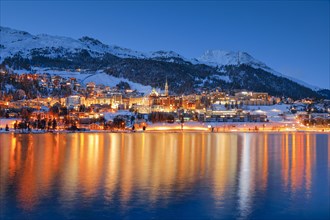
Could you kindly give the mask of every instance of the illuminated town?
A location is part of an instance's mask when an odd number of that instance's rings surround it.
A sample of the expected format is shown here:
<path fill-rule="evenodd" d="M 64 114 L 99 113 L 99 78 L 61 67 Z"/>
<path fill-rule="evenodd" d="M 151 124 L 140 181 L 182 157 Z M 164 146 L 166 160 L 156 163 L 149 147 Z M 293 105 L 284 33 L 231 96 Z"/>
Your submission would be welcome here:
<path fill-rule="evenodd" d="M 72 0 L 68 1 L 0 0 L 0 220 L 26 219 L 41 220 L 121 220 L 125 219 L 148 220 L 251 220 L 330 220 L 330 215 L 330 46 L 330 0 L 240 1 L 167 0 L 155 1 Z"/>
<path fill-rule="evenodd" d="M 85 131 L 125 132 L 152 131 L 184 131 L 195 130 L 212 132 L 243 131 L 318 131 L 330 132 L 330 100 L 324 99 L 320 100 L 307 98 L 299 100 L 294 100 L 289 97 L 274 97 L 265 92 L 258 92 L 242 90 L 224 91 L 219 88 L 212 91 L 206 91 L 199 94 L 172 95 L 167 80 L 163 83 L 163 88 L 154 88 L 147 94 L 130 88 L 129 84 L 122 82 L 113 87 L 91 82 L 84 84 L 74 77 L 66 77 L 44 73 L 15 73 L 2 68 L 0 74 L 0 118 L 1 132 L 33 133 L 70 131 L 74 132 Z M 13 90 L 11 84 L 21 84 L 25 89 Z M 35 96 L 29 91 L 37 88 L 41 91 L 45 91 L 43 96 L 40 92 Z"/>

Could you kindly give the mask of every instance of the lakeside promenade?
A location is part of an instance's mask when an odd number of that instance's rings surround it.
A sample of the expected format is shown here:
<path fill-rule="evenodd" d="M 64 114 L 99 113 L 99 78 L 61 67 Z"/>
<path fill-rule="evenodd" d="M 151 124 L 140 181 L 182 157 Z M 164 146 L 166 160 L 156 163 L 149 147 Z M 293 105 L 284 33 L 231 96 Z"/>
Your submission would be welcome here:
<path fill-rule="evenodd" d="M 72 131 L 62 128 L 54 130 L 38 130 L 32 129 L 29 131 L 24 131 L 20 129 L 14 130 L 13 125 L 17 119 L 5 119 L 1 118 L 0 121 L 0 133 L 41 133 L 50 132 L 54 133 L 77 132 L 97 132 L 101 133 L 122 132 L 128 133 L 141 132 L 215 132 L 213 133 L 220 132 L 321 132 L 330 133 L 330 126 L 327 127 L 323 126 L 306 126 L 300 123 L 290 121 L 286 122 L 266 122 L 268 123 L 256 122 L 245 123 L 239 122 L 217 122 L 205 123 L 197 122 L 173 123 L 147 123 L 146 129 L 144 130 L 141 128 L 135 128 L 134 131 L 128 126 L 124 129 L 99 130 L 95 129 L 84 129 L 80 130 Z M 7 123 L 9 127 L 9 131 L 5 131 L 5 127 Z"/>

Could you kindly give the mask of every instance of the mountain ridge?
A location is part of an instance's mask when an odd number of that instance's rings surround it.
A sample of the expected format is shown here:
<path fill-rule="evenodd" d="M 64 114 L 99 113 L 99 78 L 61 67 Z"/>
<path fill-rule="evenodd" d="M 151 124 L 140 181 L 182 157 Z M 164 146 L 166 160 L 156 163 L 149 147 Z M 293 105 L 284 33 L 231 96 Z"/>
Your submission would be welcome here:
<path fill-rule="evenodd" d="M 157 77 L 164 78 L 164 74 L 170 76 L 169 80 L 181 79 L 180 83 L 172 82 L 178 92 L 185 92 L 181 89 L 176 88 L 183 85 L 194 87 L 193 90 L 187 88 L 186 90 L 190 92 L 199 92 L 198 85 L 203 89 L 213 89 L 216 87 L 221 87 L 225 89 L 235 89 L 233 85 L 238 86 L 238 89 L 244 89 L 244 82 L 233 82 L 242 79 L 229 75 L 230 66 L 234 66 L 238 71 L 244 69 L 246 65 L 251 67 L 248 74 L 253 78 L 253 73 L 260 69 L 267 73 L 277 76 L 279 82 L 281 77 L 307 88 L 315 92 L 308 92 L 305 94 L 313 94 L 317 96 L 315 90 L 320 89 L 305 84 L 275 71 L 262 62 L 254 58 L 249 54 L 245 52 L 230 52 L 218 50 L 208 50 L 200 57 L 196 59 L 188 59 L 173 51 L 167 51 L 141 52 L 113 45 L 107 45 L 96 39 L 86 36 L 82 37 L 77 40 L 69 37 L 53 36 L 45 34 L 33 35 L 25 31 L 21 31 L 0 26 L 0 44 L 1 49 L 0 56 L 0 63 L 10 66 L 14 69 L 31 66 L 57 68 L 78 68 L 82 67 L 94 70 L 102 69 L 110 75 L 125 77 L 133 81 L 138 81 L 142 79 L 147 83 L 152 86 L 160 83 Z M 275 96 L 279 95 L 282 89 L 277 87 Z M 259 76 L 260 84 L 267 80 Z M 265 86 L 266 91 L 275 91 Z M 283 95 L 289 92 L 282 90 Z M 266 74 L 268 78 L 273 76 Z M 190 80 L 188 84 L 184 80 Z M 155 81 L 150 81 L 150 77 Z"/>

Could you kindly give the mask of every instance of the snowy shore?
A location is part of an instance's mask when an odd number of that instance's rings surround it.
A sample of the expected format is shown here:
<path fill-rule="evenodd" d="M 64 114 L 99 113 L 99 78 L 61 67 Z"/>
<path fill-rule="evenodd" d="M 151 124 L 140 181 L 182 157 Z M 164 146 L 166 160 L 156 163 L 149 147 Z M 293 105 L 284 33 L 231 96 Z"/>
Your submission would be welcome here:
<path fill-rule="evenodd" d="M 160 123 L 148 124 L 144 132 L 141 128 L 133 131 L 131 128 L 110 130 L 91 130 L 89 129 L 82 131 L 54 130 L 56 131 L 34 130 L 33 129 L 29 132 L 27 131 L 17 130 L 15 131 L 11 126 L 9 130 L 10 131 L 6 131 L 2 123 L 1 126 L 0 133 L 30 133 L 34 134 L 47 133 L 122 133 L 161 132 L 211 132 L 215 133 L 226 132 L 272 132 L 270 133 L 279 132 L 325 132 L 330 133 L 330 127 L 325 128 L 323 127 L 310 127 L 304 126 L 298 123 L 287 121 L 289 122 L 273 122 L 261 123 L 257 122 L 253 123 L 235 122 L 222 122 L 202 123 L 198 122 L 174 123 Z"/>

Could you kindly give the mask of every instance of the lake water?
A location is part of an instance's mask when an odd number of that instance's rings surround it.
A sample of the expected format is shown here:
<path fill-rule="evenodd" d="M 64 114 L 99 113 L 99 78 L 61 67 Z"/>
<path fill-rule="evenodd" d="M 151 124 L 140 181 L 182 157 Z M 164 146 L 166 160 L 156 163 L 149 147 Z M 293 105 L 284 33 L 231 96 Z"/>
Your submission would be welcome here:
<path fill-rule="evenodd" d="M 0 186 L 0 219 L 188 219 L 329 219 L 330 134 L 300 133 L 135 133 L 128 134 L 112 133 L 72 133 L 70 134 L 0 134 L 1 181 Z"/>

